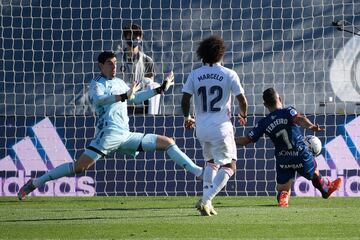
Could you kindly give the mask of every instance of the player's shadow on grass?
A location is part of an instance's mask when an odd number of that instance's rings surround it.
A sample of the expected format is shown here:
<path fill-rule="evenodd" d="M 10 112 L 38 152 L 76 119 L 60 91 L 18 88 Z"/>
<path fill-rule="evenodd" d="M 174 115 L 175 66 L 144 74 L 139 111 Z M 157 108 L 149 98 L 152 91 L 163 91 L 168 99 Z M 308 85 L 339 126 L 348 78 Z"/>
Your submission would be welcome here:
<path fill-rule="evenodd" d="M 107 218 L 102 217 L 98 217 L 82 218 L 77 217 L 75 218 L 50 218 L 32 219 L 18 219 L 6 220 L 0 221 L 2 223 L 22 222 L 38 222 L 55 221 L 77 221 L 88 220 L 92 220 L 109 219 Z"/>
<path fill-rule="evenodd" d="M 4 220 L 0 221 L 0 223 L 6 223 L 27 222 L 50 222 L 71 221 L 78 221 L 99 220 L 114 220 L 127 219 L 131 218 L 131 219 L 158 218 L 163 218 L 167 217 L 168 219 L 169 215 L 167 213 L 166 215 L 148 216 L 135 216 L 129 217 L 129 216 L 109 217 L 84 217 L 82 218 L 78 217 L 58 218 L 49 218 L 29 219 L 18 219 Z M 174 214 L 170 216 L 173 218 L 185 218 L 191 216 L 199 216 L 196 214 L 191 214 L 185 215 L 187 214 L 182 214 L 174 215 Z"/>
<path fill-rule="evenodd" d="M 33 199 L 30 197 L 26 199 L 21 201 L 16 197 L 9 199 L 9 197 L 5 197 L 8 199 L 1 199 L 0 201 L 0 205 L 2 204 L 19 202 L 20 203 L 35 204 L 39 203 L 39 204 L 52 202 L 51 203 L 57 202 L 64 203 L 79 203 L 79 200 L 81 200 L 82 203 L 91 202 L 99 202 L 99 200 L 95 198 L 94 199 L 89 197 L 84 200 L 85 199 L 80 199 L 77 196 L 77 200 L 74 196 L 74 199 L 65 199 L 62 197 L 51 197 L 51 201 L 50 198 L 40 197 L 33 198 Z"/>
<path fill-rule="evenodd" d="M 127 208 L 120 208 L 122 207 L 116 208 L 105 208 L 89 209 L 86 211 L 134 211 L 153 210 L 165 210 L 184 209 L 195 209 L 194 207 L 188 206 L 189 207 L 185 206 L 178 207 L 180 206 L 175 206 L 173 207 L 147 207 Z M 214 205 L 215 208 L 246 208 L 253 207 L 251 208 L 258 207 L 277 207 L 277 205 L 275 204 L 268 204 L 248 205 L 243 205 L 239 204 L 241 205 Z"/>
<path fill-rule="evenodd" d="M 122 207 L 116 208 L 101 208 L 91 209 L 87 209 L 87 211 L 135 211 L 152 210 L 170 210 L 179 209 L 179 207 L 175 206 L 173 207 L 145 207 L 127 208 L 120 208 Z M 187 209 L 187 207 L 186 207 L 182 207 L 180 208 Z"/>
<path fill-rule="evenodd" d="M 239 203 L 239 205 L 233 205 L 215 204 L 213 205 L 215 209 L 219 208 L 264 208 L 273 207 L 277 207 L 277 204 L 243 204 Z"/>

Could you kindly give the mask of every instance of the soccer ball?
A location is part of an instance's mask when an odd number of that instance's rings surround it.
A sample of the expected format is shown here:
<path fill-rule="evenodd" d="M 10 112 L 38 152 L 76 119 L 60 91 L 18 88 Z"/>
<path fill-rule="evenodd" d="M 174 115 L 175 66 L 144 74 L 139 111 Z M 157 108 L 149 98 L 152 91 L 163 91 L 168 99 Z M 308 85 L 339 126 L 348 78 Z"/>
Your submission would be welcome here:
<path fill-rule="evenodd" d="M 320 153 L 322 149 L 322 144 L 319 138 L 315 136 L 311 135 L 309 135 L 305 137 L 305 142 L 308 147 L 313 154 L 314 156 L 318 156 Z"/>

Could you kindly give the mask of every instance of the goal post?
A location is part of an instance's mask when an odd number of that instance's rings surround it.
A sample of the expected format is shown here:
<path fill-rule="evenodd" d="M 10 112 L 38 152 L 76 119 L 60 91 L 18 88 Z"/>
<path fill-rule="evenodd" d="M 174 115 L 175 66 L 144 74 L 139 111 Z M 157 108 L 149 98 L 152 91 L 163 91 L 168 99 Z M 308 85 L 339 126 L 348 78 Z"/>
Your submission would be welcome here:
<path fill-rule="evenodd" d="M 173 138 L 182 150 L 199 165 L 204 164 L 200 146 L 193 131 L 184 130 L 180 104 L 182 87 L 191 70 L 202 65 L 195 55 L 200 40 L 214 34 L 221 36 L 225 41 L 227 48 L 223 64 L 238 73 L 249 104 L 249 117 L 247 127 L 240 127 L 233 117 L 237 135 L 247 134 L 257 121 L 267 113 L 262 103 L 262 91 L 269 87 L 274 87 L 284 99 L 285 105 L 292 106 L 315 122 L 325 127 L 326 131 L 317 135 L 323 143 L 322 153 L 317 159 L 318 165 L 323 174 L 333 178 L 340 176 L 344 178 L 344 184 L 337 196 L 359 196 L 360 110 L 360 87 L 359 64 L 360 40 L 357 27 L 360 23 L 360 4 L 355 1 L 312 0 L 300 1 L 211 0 L 167 1 L 84 1 L 66 0 L 40 1 L 34 0 L 16 1 L 2 0 L 0 4 L 0 102 L 0 171 L 0 196 L 15 195 L 16 189 L 30 177 L 35 177 L 63 162 L 72 161 L 78 157 L 93 138 L 96 118 L 88 99 L 88 87 L 91 80 L 98 73 L 97 56 L 103 50 L 115 50 L 123 45 L 122 28 L 129 23 L 135 23 L 141 26 L 144 32 L 143 51 L 155 61 L 155 81 L 161 83 L 169 69 L 173 69 L 175 76 L 175 84 L 167 94 L 161 97 L 160 115 L 130 114 L 130 128 L 140 132 L 163 134 Z M 34 194 L 41 196 L 146 195 L 201 195 L 202 182 L 174 164 L 163 152 L 142 154 L 134 158 L 119 154 L 111 155 L 97 162 L 95 167 L 83 175 L 57 180 Z M 250 195 L 259 196 L 275 194 L 276 176 L 272 145 L 269 139 L 262 138 L 257 144 L 238 149 L 237 171 L 221 194 L 244 196 Z M 296 178 L 294 194 L 302 196 L 317 196 L 316 192 L 303 178 Z M 235 100 L 232 114 L 238 113 Z"/>

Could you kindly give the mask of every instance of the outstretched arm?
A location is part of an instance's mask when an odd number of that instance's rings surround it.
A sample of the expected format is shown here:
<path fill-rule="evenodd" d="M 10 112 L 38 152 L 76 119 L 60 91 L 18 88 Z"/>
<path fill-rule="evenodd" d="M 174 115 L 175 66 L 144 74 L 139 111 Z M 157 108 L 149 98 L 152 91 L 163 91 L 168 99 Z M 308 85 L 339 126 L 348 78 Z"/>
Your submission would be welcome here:
<path fill-rule="evenodd" d="M 319 124 L 313 124 L 307 117 L 299 115 L 294 118 L 294 123 L 295 123 L 300 126 L 306 129 L 309 129 L 315 132 L 322 131 L 324 131 L 325 130 L 318 125 Z"/>
<path fill-rule="evenodd" d="M 135 94 L 140 88 L 140 84 L 138 83 L 134 83 L 131 87 L 126 93 L 118 95 L 108 95 L 104 94 L 104 88 L 101 84 L 95 83 L 90 86 L 91 90 L 90 91 L 90 99 L 92 103 L 96 106 L 99 106 L 111 104 L 119 101 L 123 102 L 128 99 L 130 99 L 129 100 L 134 98 Z"/>
<path fill-rule="evenodd" d="M 174 84 L 174 75 L 172 71 L 171 71 L 163 82 L 161 86 L 154 89 L 150 89 L 141 91 L 135 93 L 133 98 L 129 100 L 129 103 L 140 103 L 158 94 L 161 94 L 167 91 L 170 87 L 170 86 Z"/>

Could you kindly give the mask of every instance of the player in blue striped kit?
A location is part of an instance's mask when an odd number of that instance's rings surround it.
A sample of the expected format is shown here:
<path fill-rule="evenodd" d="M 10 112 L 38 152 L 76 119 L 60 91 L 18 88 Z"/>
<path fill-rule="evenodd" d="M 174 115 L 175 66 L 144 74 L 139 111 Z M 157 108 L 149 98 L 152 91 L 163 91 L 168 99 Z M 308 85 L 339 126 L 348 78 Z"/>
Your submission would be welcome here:
<path fill-rule="evenodd" d="M 311 130 L 315 132 L 324 130 L 317 125 L 311 123 L 309 119 L 299 114 L 293 107 L 283 108 L 281 96 L 272 88 L 263 91 L 263 98 L 265 107 L 267 107 L 270 113 L 264 118 L 260 120 L 247 136 L 235 138 L 237 145 L 245 146 L 251 142 L 255 142 L 264 134 L 270 137 L 275 147 L 275 151 L 277 178 L 277 189 L 278 193 L 277 198 L 279 207 L 288 207 L 291 188 L 296 172 L 307 179 L 312 181 L 313 186 L 321 192 L 323 198 L 327 199 L 335 191 L 341 186 L 341 177 L 331 182 L 327 177 L 322 177 L 317 168 L 314 156 L 305 144 L 303 135 L 300 130 L 300 127 Z"/>
<path fill-rule="evenodd" d="M 96 135 L 84 152 L 76 162 L 70 163 L 65 163 L 35 179 L 31 179 L 19 190 L 18 195 L 19 200 L 23 199 L 30 193 L 38 187 L 43 185 L 49 181 L 83 172 L 89 168 L 99 159 L 115 151 L 131 155 L 136 156 L 139 151 L 145 151 L 164 150 L 176 163 L 197 176 L 201 176 L 203 169 L 195 164 L 186 154 L 182 152 L 171 138 L 159 135 L 130 132 L 128 122 L 127 103 L 139 103 L 161 93 L 166 92 L 173 83 L 173 73 L 171 72 L 160 87 L 138 92 L 140 84 L 135 81 L 130 88 L 123 80 L 116 77 L 116 67 L 117 61 L 115 53 L 105 51 L 100 54 L 98 58 L 99 67 L 101 71 L 100 75 L 91 81 L 90 88 L 90 100 L 95 107 L 98 118 Z"/>

